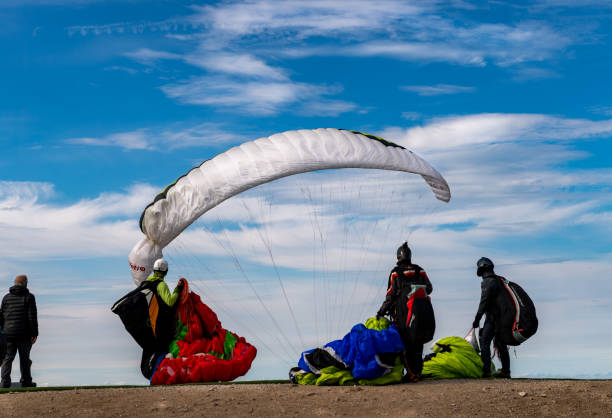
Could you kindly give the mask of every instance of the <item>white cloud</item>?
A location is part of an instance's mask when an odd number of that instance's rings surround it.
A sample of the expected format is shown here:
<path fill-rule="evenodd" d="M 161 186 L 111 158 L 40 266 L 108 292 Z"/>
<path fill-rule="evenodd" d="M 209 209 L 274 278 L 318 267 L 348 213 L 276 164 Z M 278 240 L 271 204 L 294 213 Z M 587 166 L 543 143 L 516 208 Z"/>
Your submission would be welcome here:
<path fill-rule="evenodd" d="M 198 13 L 190 19 L 194 22 L 212 25 L 214 31 L 237 37 L 256 34 L 273 37 L 280 32 L 292 32 L 297 39 L 309 36 L 326 36 L 338 34 L 360 34 L 365 27 L 376 31 L 385 25 L 390 26 L 406 19 L 419 17 L 427 6 L 402 1 L 384 0 L 374 3 L 362 0 L 353 1 L 350 8 L 342 1 L 325 1 L 317 0 L 306 3 L 296 0 L 280 2 L 265 0 L 263 1 L 251 1 L 244 3 L 228 3 L 212 6 L 193 7 Z"/>
<path fill-rule="evenodd" d="M 180 60 L 207 73 L 160 87 L 166 95 L 183 103 L 229 109 L 261 115 L 273 115 L 282 111 L 291 111 L 309 115 L 335 116 L 358 108 L 356 104 L 342 100 L 332 100 L 324 96 L 339 93 L 323 86 L 290 80 L 290 71 L 283 67 L 283 60 L 313 56 L 345 56 L 368 57 L 382 56 L 420 62 L 442 62 L 471 66 L 497 65 L 507 67 L 541 62 L 557 55 L 574 42 L 566 30 L 562 31 L 546 22 L 520 20 L 506 24 L 451 19 L 442 5 L 434 3 L 420 4 L 399 0 L 380 1 L 373 4 L 367 1 L 355 1 L 348 8 L 343 1 L 289 1 L 280 3 L 266 0 L 237 3 L 233 2 L 191 7 L 193 14 L 182 18 L 182 23 L 190 26 L 193 32 L 186 35 L 174 34 L 173 39 L 182 43 L 180 53 L 143 48 L 125 55 L 148 66 L 166 60 Z M 471 91 L 469 86 L 438 85 L 434 86 L 406 86 L 410 90 L 422 95 L 448 94 Z M 85 33 L 113 33 L 130 28 L 127 23 L 97 27 L 73 27 L 70 31 Z M 521 78 L 547 77 L 555 74 L 532 66 L 521 70 Z M 158 30 L 167 30 L 177 22 L 169 21 L 157 24 L 133 25 L 141 31 L 152 25 Z M 317 38 L 316 46 L 307 41 Z M 464 9 L 457 7 L 459 13 Z"/>
<path fill-rule="evenodd" d="M 573 41 L 563 32 L 542 21 L 520 21 L 516 24 L 478 23 L 465 18 L 456 22 L 443 13 L 449 5 L 430 3 L 417 5 L 411 2 L 393 0 L 378 2 L 374 5 L 364 1 L 353 2 L 349 8 L 342 1 L 285 2 L 281 5 L 266 0 L 243 3 L 228 3 L 211 6 L 195 7 L 196 13 L 190 20 L 209 28 L 207 35 L 215 37 L 221 44 L 231 40 L 233 44 L 244 39 L 252 47 L 254 38 L 264 44 L 276 43 L 285 50 L 285 54 L 295 56 L 326 55 L 388 56 L 400 59 L 422 61 L 442 61 L 467 65 L 484 65 L 489 61 L 498 65 L 506 66 L 529 61 L 539 62 L 558 53 Z M 342 40 L 342 45 L 329 46 L 324 42 L 317 48 L 306 47 L 300 42 L 309 37 L 316 37 L 329 40 Z M 390 39 L 380 42 L 380 37 Z"/>
<path fill-rule="evenodd" d="M 71 26 L 65 29 L 70 37 L 76 34 L 83 36 L 95 35 L 96 36 L 123 35 L 135 35 L 142 34 L 146 32 L 174 32 L 189 29 L 181 18 L 177 20 L 171 19 L 154 22 L 150 21 L 130 22 L 122 22 L 98 25 L 81 25 Z M 93 2 L 98 0 L 90 0 Z M 132 0 L 135 1 L 142 1 L 140 0 Z M 89 0 L 82 0 L 86 2 Z"/>
<path fill-rule="evenodd" d="M 8 184 L 4 182 L 0 184 L 0 232 L 4 238 L 0 246 L 5 258 L 16 259 L 40 260 L 49 257 L 94 257 L 126 254 L 137 239 L 139 233 L 137 219 L 139 213 L 159 190 L 146 185 L 136 185 L 121 193 L 106 193 L 94 199 L 85 199 L 73 204 L 63 206 L 49 204 L 44 202 L 53 186 L 46 184 L 12 182 Z"/>
<path fill-rule="evenodd" d="M 127 53 L 124 55 L 136 61 L 141 63 L 148 64 L 161 60 L 175 60 L 180 59 L 183 57 L 179 54 L 162 51 L 154 50 L 147 48 L 143 48 Z"/>
<path fill-rule="evenodd" d="M 432 96 L 454 94 L 469 92 L 475 91 L 475 87 L 443 84 L 438 84 L 430 86 L 422 85 L 411 85 L 401 86 L 400 88 L 407 91 L 413 92 L 421 96 Z"/>
<path fill-rule="evenodd" d="M 262 60 L 248 53 L 236 54 L 215 52 L 211 53 L 205 51 L 204 53 L 187 55 L 184 59 L 189 64 L 215 72 L 226 74 L 232 74 L 242 76 L 262 77 L 267 79 L 276 80 L 286 80 L 287 77 L 282 69 L 274 68 L 270 66 Z"/>
<path fill-rule="evenodd" d="M 16 209 L 24 205 L 34 204 L 40 199 L 47 199 L 51 197 L 55 194 L 54 186 L 50 183 L 34 182 L 0 181 L 0 210 L 11 210 Z"/>
<path fill-rule="evenodd" d="M 301 109 L 301 113 L 308 116 L 332 116 L 334 117 L 344 113 L 355 111 L 359 108 L 355 103 L 353 103 L 341 100 L 336 100 L 321 98 L 320 99 L 311 101 L 304 103 Z M 361 110 L 360 113 L 367 113 L 367 110 Z"/>
<path fill-rule="evenodd" d="M 372 41 L 358 44 L 339 51 L 341 54 L 365 57 L 385 56 L 403 60 L 421 61 L 430 62 L 448 62 L 458 64 L 467 65 L 482 66 L 486 65 L 484 54 L 480 51 L 458 46 L 454 46 L 443 43 L 423 42 L 402 42 Z"/>
<path fill-rule="evenodd" d="M 423 118 L 423 115 L 417 112 L 413 112 L 409 111 L 407 112 L 402 112 L 402 118 L 406 119 L 407 120 L 414 121 L 419 120 Z"/>
<path fill-rule="evenodd" d="M 123 148 L 130 150 L 141 150 L 152 149 L 153 147 L 150 139 L 148 139 L 145 130 L 141 129 L 136 131 L 112 134 L 102 138 L 94 138 L 88 137 L 78 138 L 74 138 L 66 140 L 66 143 L 98 146 L 111 146 Z"/>
<path fill-rule="evenodd" d="M 104 67 L 104 71 L 119 71 L 124 72 L 130 74 L 136 74 L 140 71 L 133 68 L 120 66 L 113 65 L 115 66 Z"/>
<path fill-rule="evenodd" d="M 382 132 L 381 136 L 415 149 L 424 150 L 445 149 L 451 147 L 458 147 L 473 144 L 485 144 L 512 141 L 551 140 L 565 140 L 612 136 L 612 120 L 595 121 L 583 119 L 570 119 L 546 115 L 534 114 L 496 114 L 492 113 L 440 118 L 434 119 L 424 126 L 414 127 L 404 129 L 389 128 Z"/>
<path fill-rule="evenodd" d="M 261 115 L 272 115 L 291 105 L 303 103 L 307 111 L 310 109 L 318 114 L 322 109 L 331 113 L 337 114 L 344 111 L 352 110 L 355 106 L 347 102 L 329 101 L 322 96 L 337 92 L 337 88 L 285 81 L 263 80 L 236 80 L 220 76 L 218 77 L 203 77 L 193 78 L 184 82 L 166 85 L 161 88 L 167 96 L 178 100 L 184 103 L 237 109 L 241 111 Z"/>
<path fill-rule="evenodd" d="M 211 123 L 203 123 L 188 127 L 182 127 L 159 129 L 147 128 L 129 132 L 117 133 L 98 138 L 90 137 L 67 139 L 66 143 L 93 146 L 106 146 L 122 148 L 126 150 L 161 150 L 203 146 L 220 143 L 230 143 L 244 140 L 243 136 L 222 129 L 219 125 Z"/>

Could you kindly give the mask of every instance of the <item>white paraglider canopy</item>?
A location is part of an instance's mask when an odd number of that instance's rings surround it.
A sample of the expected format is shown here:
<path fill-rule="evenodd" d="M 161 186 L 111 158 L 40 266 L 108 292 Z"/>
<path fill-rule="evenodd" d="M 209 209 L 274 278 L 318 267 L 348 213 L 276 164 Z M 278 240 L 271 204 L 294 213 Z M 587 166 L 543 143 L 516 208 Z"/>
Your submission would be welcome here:
<path fill-rule="evenodd" d="M 184 175 L 158 195 L 143 212 L 140 221 L 140 228 L 145 235 L 135 246 L 128 257 L 134 282 L 138 284 L 150 274 L 154 261 L 162 255 L 162 249 L 203 214 L 227 199 L 253 187 L 290 175 L 328 169 L 355 168 L 390 170 L 419 174 L 426 181 L 437 199 L 448 203 L 451 197 L 449 186 L 441 174 L 422 158 L 406 148 L 378 137 L 353 131 L 329 128 L 325 129 L 289 131 L 251 141 L 230 149 L 201 164 Z"/>

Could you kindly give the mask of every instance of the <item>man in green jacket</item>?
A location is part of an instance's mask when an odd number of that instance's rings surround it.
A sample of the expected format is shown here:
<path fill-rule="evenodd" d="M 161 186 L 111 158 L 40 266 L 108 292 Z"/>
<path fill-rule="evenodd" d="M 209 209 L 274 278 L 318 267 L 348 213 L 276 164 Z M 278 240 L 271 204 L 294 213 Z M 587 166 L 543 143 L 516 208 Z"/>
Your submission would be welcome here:
<path fill-rule="evenodd" d="M 149 323 L 152 329 L 155 340 L 155 345 L 150 347 L 143 347 L 143 352 L 141 362 L 141 370 L 143 374 L 147 379 L 151 378 L 157 362 L 161 356 L 165 356 L 169 350 L 169 346 L 174 337 L 176 324 L 175 313 L 176 305 L 183 287 L 181 281 L 172 293 L 171 293 L 164 279 L 168 271 L 168 264 L 165 259 L 161 258 L 154 261 L 153 273 L 146 281 L 156 283 L 151 290 L 153 291 L 154 295 L 149 304 Z"/>
<path fill-rule="evenodd" d="M 175 329 L 175 306 L 178 300 L 183 286 L 181 281 L 171 294 L 164 279 L 168 271 L 168 264 L 165 259 L 161 258 L 155 261 L 153 269 L 153 275 L 148 278 L 147 281 L 157 283 L 153 290 L 155 297 L 151 302 L 149 308 L 149 312 L 151 324 L 157 343 L 157 351 L 166 352 L 170 343 L 174 337 Z"/>
<path fill-rule="evenodd" d="M 156 293 L 163 302 L 170 308 L 175 305 L 179 297 L 182 287 L 181 283 L 175 288 L 172 294 L 171 294 L 167 285 L 164 280 L 165 277 L 168 271 L 168 263 L 163 257 L 155 261 L 153 268 L 153 275 L 146 280 L 154 282 L 158 281 L 156 288 Z"/>

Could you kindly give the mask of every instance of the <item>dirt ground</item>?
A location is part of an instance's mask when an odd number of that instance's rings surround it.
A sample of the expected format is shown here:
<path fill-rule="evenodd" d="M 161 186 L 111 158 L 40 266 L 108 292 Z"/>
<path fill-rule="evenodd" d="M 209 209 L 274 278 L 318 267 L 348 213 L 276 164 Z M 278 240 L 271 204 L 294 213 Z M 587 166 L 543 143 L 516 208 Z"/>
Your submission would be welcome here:
<path fill-rule="evenodd" d="M 288 383 L 268 384 L 191 385 L 166 387 L 79 389 L 60 391 L 18 392 L 0 394 L 0 416 L 107 417 L 123 416 L 138 417 L 166 417 L 170 416 L 193 417 L 235 417 L 252 416 L 263 417 L 344 416 L 356 417 L 375 416 L 404 417 L 418 416 L 429 417 L 456 416 L 518 416 L 612 416 L 612 381 L 539 380 L 515 379 L 511 380 L 460 380 L 426 381 L 415 384 L 405 384 L 381 387 L 318 387 L 293 385 Z"/>

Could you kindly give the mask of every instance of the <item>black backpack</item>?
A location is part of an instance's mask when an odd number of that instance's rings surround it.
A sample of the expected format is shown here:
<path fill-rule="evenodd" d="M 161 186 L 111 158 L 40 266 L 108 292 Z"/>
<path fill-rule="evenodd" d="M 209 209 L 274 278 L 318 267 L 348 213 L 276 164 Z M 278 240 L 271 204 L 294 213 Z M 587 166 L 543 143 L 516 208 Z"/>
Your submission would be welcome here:
<path fill-rule="evenodd" d="M 417 283 L 420 279 L 421 268 L 413 264 L 415 270 L 414 275 L 416 283 L 410 281 L 403 275 L 402 268 L 397 270 L 398 275 L 399 297 L 397 301 L 396 312 L 396 321 L 401 334 L 406 335 L 411 342 L 417 344 L 423 344 L 432 340 L 435 332 L 435 319 L 434 312 L 430 297 L 426 294 L 426 285 Z"/>
<path fill-rule="evenodd" d="M 515 346 L 519 345 L 536 333 L 538 326 L 538 321 L 534 304 L 532 300 L 521 286 L 500 276 L 496 276 L 500 279 L 502 286 L 497 298 L 497 304 L 500 310 L 500 317 L 496 319 L 495 325 L 496 331 L 496 339 L 501 342 L 507 345 Z"/>
<path fill-rule="evenodd" d="M 119 316 L 125 328 L 138 344 L 145 350 L 154 350 L 156 346 L 156 339 L 150 321 L 149 305 L 155 293 L 156 282 L 147 281 L 145 280 L 135 289 L 120 299 L 112 306 L 111 311 Z"/>

